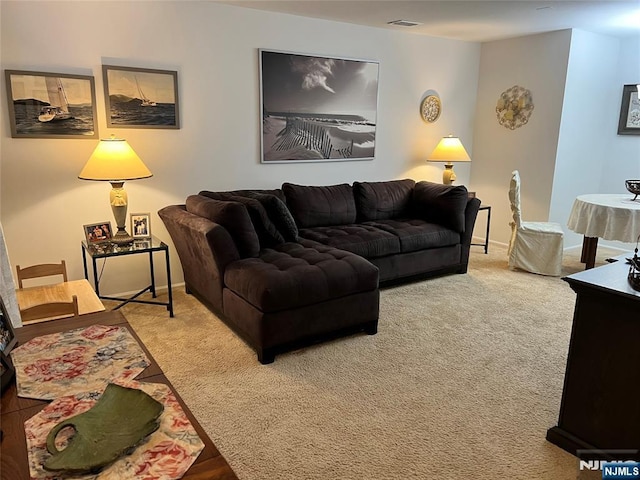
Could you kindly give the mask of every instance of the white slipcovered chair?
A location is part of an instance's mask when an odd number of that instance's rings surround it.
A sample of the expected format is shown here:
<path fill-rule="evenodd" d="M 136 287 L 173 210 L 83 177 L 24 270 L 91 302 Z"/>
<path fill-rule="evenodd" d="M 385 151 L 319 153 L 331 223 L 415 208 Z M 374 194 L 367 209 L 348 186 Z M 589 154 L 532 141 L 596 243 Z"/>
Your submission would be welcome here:
<path fill-rule="evenodd" d="M 519 269 L 542 275 L 557 276 L 561 275 L 563 248 L 563 231 L 560 224 L 552 222 L 526 222 L 521 220 L 520 191 L 520 178 L 518 170 L 512 172 L 509 192 L 509 196 L 513 218 L 513 222 L 510 222 L 512 233 L 508 251 L 508 262 L 510 270 Z"/>

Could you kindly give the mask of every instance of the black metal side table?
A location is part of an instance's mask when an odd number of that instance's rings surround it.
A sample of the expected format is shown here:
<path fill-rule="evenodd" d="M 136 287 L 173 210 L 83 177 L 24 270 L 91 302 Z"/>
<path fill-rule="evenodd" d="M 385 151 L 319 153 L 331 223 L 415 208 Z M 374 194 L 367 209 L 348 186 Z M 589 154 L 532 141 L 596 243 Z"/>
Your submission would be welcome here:
<path fill-rule="evenodd" d="M 111 243 L 93 244 L 88 245 L 86 241 L 82 241 L 82 251 L 85 280 L 89 278 L 88 274 L 87 255 L 91 258 L 93 271 L 93 280 L 96 293 L 99 298 L 122 302 L 114 308 L 114 311 L 131 302 L 166 306 L 170 314 L 174 318 L 169 255 L 169 246 L 155 237 L 144 239 L 136 239 L 130 246 L 119 246 Z M 96 263 L 98 259 L 138 254 L 144 254 L 148 254 L 151 284 L 128 298 L 100 295 L 99 279 Z M 167 276 L 168 298 L 167 302 L 139 299 L 138 297 L 147 291 L 151 292 L 153 298 L 157 298 L 156 292 L 154 262 L 153 256 L 154 252 L 164 252 Z"/>
<path fill-rule="evenodd" d="M 488 255 L 489 236 L 490 230 L 491 210 L 491 206 L 487 205 L 480 205 L 479 211 L 486 210 L 487 212 L 486 234 L 484 243 L 471 243 L 471 245 L 484 246 L 484 253 Z"/>

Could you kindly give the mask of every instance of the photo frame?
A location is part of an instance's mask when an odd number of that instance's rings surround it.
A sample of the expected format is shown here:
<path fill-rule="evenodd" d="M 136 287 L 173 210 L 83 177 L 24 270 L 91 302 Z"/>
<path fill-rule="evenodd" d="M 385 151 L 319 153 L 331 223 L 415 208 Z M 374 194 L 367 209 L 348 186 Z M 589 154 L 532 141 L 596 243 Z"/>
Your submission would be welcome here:
<path fill-rule="evenodd" d="M 180 127 L 177 71 L 162 70 L 106 65 L 102 65 L 107 123 L 108 127 L 129 128 L 176 129 Z"/>
<path fill-rule="evenodd" d="M 145 250 L 151 248 L 152 246 L 151 240 L 149 238 L 141 240 L 139 239 L 134 240 L 133 244 L 133 248 L 137 250 Z"/>
<path fill-rule="evenodd" d="M 98 132 L 94 77 L 90 76 L 43 72 L 11 70 L 5 70 L 5 75 L 11 134 L 12 138 L 52 138 L 93 139 L 98 138 Z"/>
<path fill-rule="evenodd" d="M 113 235 L 111 224 L 108 220 L 103 222 L 83 225 L 83 229 L 87 245 L 93 245 L 106 243 L 110 242 Z"/>
<path fill-rule="evenodd" d="M 624 85 L 621 104 L 621 109 L 618 128 L 618 135 L 640 135 L 640 99 L 638 89 L 638 85 Z"/>
<path fill-rule="evenodd" d="M 150 213 L 131 213 L 130 218 L 131 232 L 134 239 L 143 239 L 151 237 Z"/>
<path fill-rule="evenodd" d="M 17 340 L 14 329 L 3 300 L 0 297 L 0 351 L 7 356 L 17 343 Z"/>
<path fill-rule="evenodd" d="M 377 61 L 315 55 L 259 49 L 260 66 L 261 146 L 261 163 L 323 162 L 331 161 L 373 160 L 375 153 L 379 65 Z"/>

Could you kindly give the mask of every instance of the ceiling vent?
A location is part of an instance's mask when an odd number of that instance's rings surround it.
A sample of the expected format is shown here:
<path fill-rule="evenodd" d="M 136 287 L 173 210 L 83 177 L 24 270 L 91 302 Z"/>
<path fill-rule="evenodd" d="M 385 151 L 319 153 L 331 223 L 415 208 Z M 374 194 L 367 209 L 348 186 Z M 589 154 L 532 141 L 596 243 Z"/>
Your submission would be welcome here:
<path fill-rule="evenodd" d="M 419 25 L 421 25 L 421 23 L 411 21 L 407 20 L 397 20 L 393 21 L 387 22 L 387 24 L 392 25 L 394 25 L 406 27 L 411 27 Z"/>

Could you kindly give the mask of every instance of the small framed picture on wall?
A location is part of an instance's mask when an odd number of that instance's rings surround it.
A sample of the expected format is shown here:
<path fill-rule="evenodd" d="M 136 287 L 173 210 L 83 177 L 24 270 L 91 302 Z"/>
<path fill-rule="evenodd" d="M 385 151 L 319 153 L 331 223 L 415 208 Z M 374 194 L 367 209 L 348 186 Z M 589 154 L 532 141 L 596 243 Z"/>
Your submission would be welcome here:
<path fill-rule="evenodd" d="M 624 85 L 623 90 L 618 130 L 618 135 L 640 135 L 640 98 L 639 85 Z"/>
<path fill-rule="evenodd" d="M 147 238 L 151 237 L 150 217 L 150 213 L 133 213 L 130 215 L 131 223 L 131 230 L 133 238 Z"/>

